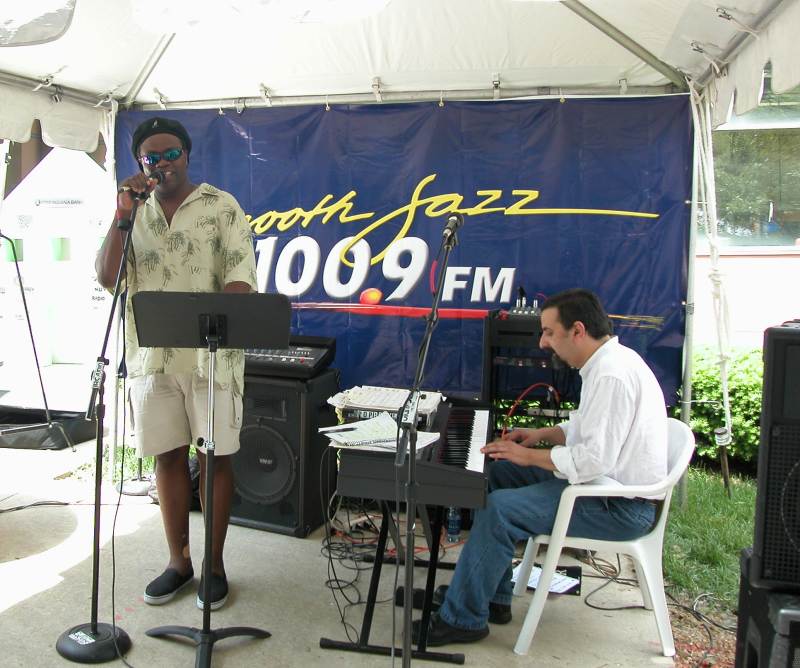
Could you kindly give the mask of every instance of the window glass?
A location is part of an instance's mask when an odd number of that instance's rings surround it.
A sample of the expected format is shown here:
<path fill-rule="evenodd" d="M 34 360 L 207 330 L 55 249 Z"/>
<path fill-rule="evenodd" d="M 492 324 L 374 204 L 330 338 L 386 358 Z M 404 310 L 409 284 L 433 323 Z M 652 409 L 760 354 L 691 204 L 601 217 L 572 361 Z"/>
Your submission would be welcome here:
<path fill-rule="evenodd" d="M 734 119 L 714 133 L 713 139 L 717 201 L 718 233 L 722 244 L 730 246 L 792 246 L 800 250 L 800 88 L 783 95 L 776 95 L 770 92 L 767 77 L 764 96 L 759 107 L 747 115 Z M 701 225 L 699 243 L 703 242 L 704 230 Z"/>

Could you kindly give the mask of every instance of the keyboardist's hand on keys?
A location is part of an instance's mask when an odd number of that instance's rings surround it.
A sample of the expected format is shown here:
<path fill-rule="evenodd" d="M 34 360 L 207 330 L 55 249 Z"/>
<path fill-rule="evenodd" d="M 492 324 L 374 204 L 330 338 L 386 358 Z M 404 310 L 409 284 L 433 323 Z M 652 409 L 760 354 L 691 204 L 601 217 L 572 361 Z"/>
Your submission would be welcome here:
<path fill-rule="evenodd" d="M 523 445 L 521 445 L 507 438 L 502 438 L 487 444 L 480 450 L 491 458 L 497 460 L 507 460 L 522 466 L 527 466 L 531 465 L 530 457 L 531 449 Z"/>
<path fill-rule="evenodd" d="M 543 438 L 541 429 L 515 428 L 509 430 L 503 434 L 500 440 L 509 440 L 519 444 L 525 447 L 532 447 L 539 443 Z"/>
<path fill-rule="evenodd" d="M 484 446 L 481 451 L 494 460 L 506 460 L 521 466 L 537 466 L 550 470 L 554 469 L 548 448 L 544 450 L 532 447 L 543 441 L 553 444 L 564 444 L 564 432 L 557 427 L 533 429 L 519 428 L 504 433 L 502 437 Z"/>

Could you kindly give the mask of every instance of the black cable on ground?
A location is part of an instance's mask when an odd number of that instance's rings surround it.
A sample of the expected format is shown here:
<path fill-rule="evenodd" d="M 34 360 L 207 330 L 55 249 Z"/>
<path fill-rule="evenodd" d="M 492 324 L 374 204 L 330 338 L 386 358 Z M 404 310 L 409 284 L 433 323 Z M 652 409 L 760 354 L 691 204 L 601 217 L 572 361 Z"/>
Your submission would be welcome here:
<path fill-rule="evenodd" d="M 48 506 L 59 506 L 80 505 L 84 504 L 75 504 L 67 502 L 55 501 L 39 501 L 14 507 L 0 509 L 0 514 L 5 513 L 23 510 L 35 507 Z"/>
<path fill-rule="evenodd" d="M 612 582 L 616 582 L 623 586 L 639 587 L 638 580 L 629 578 L 620 578 L 621 566 L 621 560 L 618 553 L 617 558 L 617 567 L 603 559 L 596 558 L 590 552 L 588 558 L 580 560 L 594 568 L 601 575 L 595 576 L 589 574 L 585 577 L 599 577 L 605 579 L 604 583 L 585 596 L 584 603 L 593 609 L 609 611 L 628 609 L 643 608 L 643 605 L 635 605 L 612 607 L 597 606 L 589 602 L 589 598 Z M 701 668 L 714 648 L 714 641 L 710 626 L 714 626 L 722 631 L 735 634 L 736 628 L 723 625 L 717 622 L 697 609 L 700 601 L 706 598 L 713 597 L 712 593 L 703 593 L 696 597 L 690 607 L 678 602 L 676 598 L 666 590 L 665 595 L 669 598 L 668 605 L 688 612 L 694 619 L 698 621 L 708 636 L 708 644 L 701 659 L 696 663 L 697 668 Z"/>

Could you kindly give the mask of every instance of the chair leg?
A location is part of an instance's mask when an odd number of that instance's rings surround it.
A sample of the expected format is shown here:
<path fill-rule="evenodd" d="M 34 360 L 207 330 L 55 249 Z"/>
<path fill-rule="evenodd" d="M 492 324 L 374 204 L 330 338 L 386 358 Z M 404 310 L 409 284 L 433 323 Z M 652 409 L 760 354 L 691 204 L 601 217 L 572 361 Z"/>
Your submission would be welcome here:
<path fill-rule="evenodd" d="M 642 555 L 646 557 L 638 561 L 637 567 L 644 576 L 657 626 L 664 656 L 670 657 L 675 655 L 675 649 L 674 642 L 664 588 L 661 554 Z"/>
<path fill-rule="evenodd" d="M 538 583 L 514 648 L 515 654 L 524 655 L 528 652 L 540 619 L 548 594 L 551 582 L 556 569 L 561 550 L 550 543 L 545 558 Z"/>
<path fill-rule="evenodd" d="M 643 601 L 644 608 L 648 610 L 653 610 L 653 605 L 649 590 L 650 586 L 647 580 L 645 572 L 638 559 L 632 556 L 634 567 Z"/>
<path fill-rule="evenodd" d="M 531 537 L 527 542 L 523 558 L 518 571 L 518 577 L 513 590 L 513 594 L 517 596 L 525 594 L 532 569 L 539 550 L 539 543 L 535 543 Z"/>

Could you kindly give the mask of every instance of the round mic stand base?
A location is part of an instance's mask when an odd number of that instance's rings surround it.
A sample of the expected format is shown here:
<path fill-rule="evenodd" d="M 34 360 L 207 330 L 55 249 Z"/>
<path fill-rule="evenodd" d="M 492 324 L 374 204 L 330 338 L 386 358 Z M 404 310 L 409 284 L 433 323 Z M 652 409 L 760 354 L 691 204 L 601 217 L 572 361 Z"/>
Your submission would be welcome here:
<path fill-rule="evenodd" d="M 124 655 L 131 649 L 131 640 L 127 633 L 120 628 L 104 623 L 98 623 L 94 625 L 87 623 L 72 627 L 63 633 L 57 640 L 56 649 L 61 656 L 68 660 L 79 663 L 99 663 L 111 661 Z"/>
<path fill-rule="evenodd" d="M 153 486 L 152 476 L 143 477 L 142 472 L 142 458 L 139 456 L 137 464 L 137 472 L 136 477 L 129 480 L 124 480 L 117 484 L 116 489 L 122 494 L 132 496 L 147 496 Z"/>
<path fill-rule="evenodd" d="M 133 479 L 129 480 L 126 480 L 116 485 L 116 490 L 124 495 L 135 496 L 147 496 L 152 486 L 151 480 L 146 479 Z"/>

